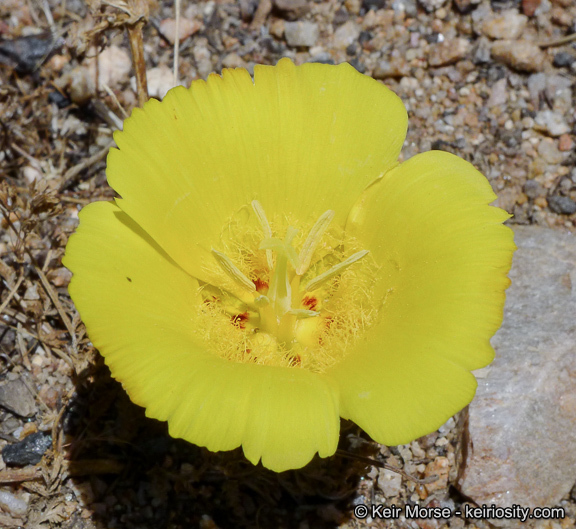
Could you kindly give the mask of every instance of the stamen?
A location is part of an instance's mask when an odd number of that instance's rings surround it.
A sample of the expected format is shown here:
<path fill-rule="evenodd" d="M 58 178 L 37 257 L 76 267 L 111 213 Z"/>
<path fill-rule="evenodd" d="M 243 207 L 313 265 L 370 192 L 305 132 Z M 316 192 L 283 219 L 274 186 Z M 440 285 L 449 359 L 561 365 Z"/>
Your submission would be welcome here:
<path fill-rule="evenodd" d="M 320 312 L 315 311 L 306 309 L 291 309 L 286 313 L 296 316 L 296 319 L 303 319 L 311 317 L 315 317 L 320 315 Z"/>
<path fill-rule="evenodd" d="M 308 292 L 315 290 L 322 284 L 337 275 L 341 273 L 348 267 L 368 254 L 369 250 L 362 250 L 352 255 L 345 260 L 339 263 L 310 281 L 305 287 L 305 291 Z"/>
<path fill-rule="evenodd" d="M 251 204 L 256 215 L 261 225 L 264 234 L 264 238 L 267 239 L 272 237 L 272 231 L 264 210 L 262 206 L 259 201 L 253 200 Z M 268 249 L 266 251 L 267 262 L 269 270 L 273 270 L 274 265 L 273 258 L 272 250 Z"/>
<path fill-rule="evenodd" d="M 234 231 L 240 238 L 230 251 L 223 249 L 224 253 L 212 248 L 212 254 L 222 272 L 213 268 L 224 285 L 203 284 L 202 303 L 197 313 L 202 323 L 198 328 L 210 349 L 219 356 L 234 362 L 245 362 L 263 365 L 305 369 L 322 374 L 346 356 L 351 344 L 375 321 L 381 304 L 379 299 L 373 300 L 371 296 L 374 266 L 370 259 L 362 260 L 369 252 L 357 246 L 358 241 L 336 232 L 326 241 L 336 214 L 328 209 L 300 235 L 289 215 L 274 220 L 271 225 L 262 206 L 256 199 L 250 203 L 255 215 L 242 216 L 243 229 Z M 361 260 L 349 273 L 346 268 Z"/>
<path fill-rule="evenodd" d="M 239 285 L 251 292 L 256 291 L 256 287 L 252 281 L 242 273 L 226 255 L 212 248 L 211 252 L 220 266 L 227 275 Z"/>
<path fill-rule="evenodd" d="M 303 275 L 309 268 L 313 255 L 317 248 L 326 230 L 335 216 L 335 212 L 332 210 L 328 210 L 320 216 L 310 231 L 300 253 L 299 258 L 300 263 L 295 272 L 299 275 Z"/>

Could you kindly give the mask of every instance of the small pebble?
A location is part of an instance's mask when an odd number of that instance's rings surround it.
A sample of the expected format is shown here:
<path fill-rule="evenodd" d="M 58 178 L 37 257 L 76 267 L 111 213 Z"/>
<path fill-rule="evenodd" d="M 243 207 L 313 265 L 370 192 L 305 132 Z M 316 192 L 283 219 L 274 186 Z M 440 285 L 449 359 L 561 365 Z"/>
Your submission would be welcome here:
<path fill-rule="evenodd" d="M 379 473 L 377 482 L 379 487 L 383 494 L 386 498 L 395 497 L 400 493 L 402 485 L 402 479 L 401 475 L 395 472 L 385 469 L 379 469 Z"/>
<path fill-rule="evenodd" d="M 90 71 L 88 67 L 82 65 L 78 65 L 54 81 L 54 85 L 60 90 L 66 93 L 72 102 L 80 106 L 86 105 L 95 94 L 96 90 L 94 82 L 94 73 Z"/>
<path fill-rule="evenodd" d="M 426 454 L 425 452 L 420 446 L 417 441 L 413 441 L 410 445 L 411 450 L 415 458 L 421 459 L 425 458 Z"/>
<path fill-rule="evenodd" d="M 518 13 L 516 9 L 501 11 L 500 16 L 486 20 L 482 25 L 482 33 L 494 39 L 506 39 L 515 40 L 521 36 L 526 26 L 528 20 L 527 16 Z"/>
<path fill-rule="evenodd" d="M 534 200 L 534 204 L 539 207 L 543 209 L 547 207 L 548 205 L 548 201 L 543 197 L 538 197 Z"/>
<path fill-rule="evenodd" d="M 193 49 L 193 53 L 194 59 L 196 63 L 198 73 L 201 78 L 205 79 L 213 70 L 211 59 L 211 53 L 207 47 L 208 43 L 206 39 L 198 39 L 198 43 Z"/>
<path fill-rule="evenodd" d="M 287 22 L 285 25 L 285 37 L 288 45 L 292 47 L 310 47 L 315 45 L 319 36 L 319 31 L 317 23 L 297 21 L 299 22 Z"/>
<path fill-rule="evenodd" d="M 559 139 L 558 146 L 559 151 L 564 152 L 572 150 L 574 143 L 570 135 L 568 134 L 562 134 Z"/>
<path fill-rule="evenodd" d="M 538 181 L 534 180 L 527 180 L 524 186 L 524 192 L 529 198 L 534 199 L 538 197 L 546 195 L 546 191 Z"/>
<path fill-rule="evenodd" d="M 361 31 L 361 29 L 354 21 L 350 20 L 344 24 L 337 29 L 334 34 L 334 47 L 337 49 L 345 49 L 357 41 Z"/>
<path fill-rule="evenodd" d="M 174 78 L 173 71 L 165 65 L 161 65 L 161 66 L 153 68 L 147 71 L 147 83 L 149 96 L 159 99 L 163 99 L 166 94 L 174 85 Z M 134 80 L 134 88 L 136 85 L 135 78 Z"/>
<path fill-rule="evenodd" d="M 280 19 L 274 19 L 271 24 L 269 29 L 270 33 L 270 34 L 279 39 L 281 39 L 284 35 L 285 28 L 285 24 L 284 20 Z"/>
<path fill-rule="evenodd" d="M 89 60 L 90 69 L 93 76 L 96 77 L 96 70 L 98 73 L 98 81 L 99 87 L 106 85 L 111 88 L 117 88 L 129 80 L 129 75 L 132 69 L 132 60 L 128 51 L 115 45 L 111 45 L 103 50 L 98 56 L 97 67 L 95 57 Z"/>
<path fill-rule="evenodd" d="M 553 61 L 553 65 L 556 67 L 568 67 L 572 65 L 576 60 L 576 56 L 571 53 L 565 52 L 560 52 L 555 54 Z"/>
<path fill-rule="evenodd" d="M 37 409 L 34 397 L 22 379 L 19 378 L 8 382 L 0 386 L 0 406 L 22 417 L 30 417 L 36 413 Z"/>
<path fill-rule="evenodd" d="M 51 436 L 41 432 L 37 432 L 28 436 L 19 442 L 7 445 L 2 450 L 2 457 L 7 466 L 20 466 L 33 465 L 40 462 L 45 452 L 51 447 L 52 443 Z"/>
<path fill-rule="evenodd" d="M 508 79 L 505 77 L 496 82 L 492 87 L 491 94 L 486 104 L 487 108 L 504 105 L 508 100 Z"/>
<path fill-rule="evenodd" d="M 534 125 L 534 120 L 530 117 L 526 117 L 522 119 L 522 125 L 523 129 L 531 129 Z"/>
<path fill-rule="evenodd" d="M 247 64 L 236 52 L 232 52 L 225 56 L 222 60 L 222 66 L 226 68 L 247 68 Z"/>
<path fill-rule="evenodd" d="M 299 19 L 310 11 L 310 4 L 305 0 L 274 0 L 274 4 L 276 8 L 285 19 L 292 21 Z"/>
<path fill-rule="evenodd" d="M 563 26 L 567 28 L 573 25 L 573 18 L 571 14 L 560 6 L 553 6 L 551 13 L 551 19 L 555 24 L 559 26 Z"/>
<path fill-rule="evenodd" d="M 31 165 L 26 165 L 22 170 L 22 174 L 27 183 L 31 184 L 36 181 L 41 181 L 43 178 L 43 173 L 37 168 Z"/>
<path fill-rule="evenodd" d="M 548 197 L 548 205 L 551 210 L 556 213 L 570 215 L 576 213 L 576 202 L 570 198 L 565 196 L 557 195 L 552 196 Z"/>
<path fill-rule="evenodd" d="M 202 24 L 196 20 L 192 20 L 185 18 L 180 18 L 178 32 L 180 42 L 184 41 L 196 33 L 202 28 Z M 176 19 L 165 19 L 160 22 L 160 30 L 164 36 L 168 39 L 171 44 L 174 44 L 176 39 Z"/>
<path fill-rule="evenodd" d="M 467 14 L 471 11 L 480 3 L 479 0 L 454 0 L 454 3 L 456 7 L 461 14 Z"/>
<path fill-rule="evenodd" d="M 570 131 L 570 128 L 562 115 L 551 110 L 544 110 L 537 113 L 535 119 L 535 123 L 538 128 L 545 131 L 550 135 L 554 137 L 560 136 Z"/>
<path fill-rule="evenodd" d="M 544 138 L 540 143 L 538 147 L 538 153 L 544 160 L 546 162 L 550 164 L 558 164 L 562 162 L 565 156 L 559 151 L 555 141 L 550 138 Z"/>
<path fill-rule="evenodd" d="M 444 20 L 446 17 L 448 13 L 446 9 L 444 7 L 440 7 L 435 13 L 435 16 L 437 19 Z"/>
<path fill-rule="evenodd" d="M 427 10 L 425 11 L 431 12 L 443 6 L 447 3 L 447 0 L 419 0 L 419 3 Z"/>
<path fill-rule="evenodd" d="M 418 8 L 417 4 L 415 0 L 393 0 L 392 5 L 392 9 L 396 12 L 400 12 L 405 13 L 406 16 L 411 17 L 416 17 L 418 13 Z"/>
<path fill-rule="evenodd" d="M 376 66 L 373 72 L 373 77 L 377 79 L 397 78 L 409 75 L 410 69 L 407 63 L 401 58 L 393 58 L 389 61 L 385 60 L 380 61 Z"/>
<path fill-rule="evenodd" d="M 11 492 L 3 490 L 0 490 L 0 508 L 4 511 L 9 513 L 15 516 L 24 516 L 27 512 L 28 506 L 28 502 L 21 495 L 17 496 Z"/>
<path fill-rule="evenodd" d="M 335 13 L 333 19 L 333 24 L 334 26 L 338 26 L 344 23 L 348 20 L 350 15 L 349 15 L 348 11 L 344 8 L 339 8 Z"/>
<path fill-rule="evenodd" d="M 454 39 L 448 39 L 440 43 L 434 45 L 430 47 L 430 53 L 428 59 L 430 66 L 437 67 L 452 64 L 464 58 L 467 54 L 470 48 L 470 44 L 468 40 L 461 38 Z"/>
<path fill-rule="evenodd" d="M 56 409 L 59 399 L 60 395 L 57 389 L 47 384 L 46 384 L 39 390 L 39 396 L 46 405 L 51 409 Z M 32 422 L 28 424 L 33 424 Z"/>
<path fill-rule="evenodd" d="M 546 60 L 546 56 L 542 50 L 533 42 L 525 40 L 502 40 L 494 43 L 491 49 L 491 53 L 493 58 L 517 70 L 525 72 L 537 72 L 543 70 Z"/>
<path fill-rule="evenodd" d="M 430 462 L 426 467 L 424 474 L 426 478 L 433 475 L 439 476 L 437 480 L 431 483 L 425 485 L 427 492 L 430 493 L 447 487 L 448 481 L 448 475 L 450 467 L 448 459 L 445 457 L 437 457 L 434 461 Z"/>
<path fill-rule="evenodd" d="M 529 17 L 533 16 L 540 5 L 542 0 L 522 0 L 521 4 L 523 13 Z"/>
<path fill-rule="evenodd" d="M 360 12 L 362 5 L 362 1 L 360 0 L 345 0 L 344 5 L 349 12 L 354 15 L 358 15 Z"/>
<path fill-rule="evenodd" d="M 362 3 L 362 7 L 366 10 L 377 10 L 382 9 L 385 5 L 385 0 L 363 0 Z"/>
<path fill-rule="evenodd" d="M 365 65 L 358 60 L 358 58 L 355 58 L 351 60 L 350 59 L 349 64 L 352 66 L 358 71 L 361 73 L 365 73 L 366 69 Z"/>

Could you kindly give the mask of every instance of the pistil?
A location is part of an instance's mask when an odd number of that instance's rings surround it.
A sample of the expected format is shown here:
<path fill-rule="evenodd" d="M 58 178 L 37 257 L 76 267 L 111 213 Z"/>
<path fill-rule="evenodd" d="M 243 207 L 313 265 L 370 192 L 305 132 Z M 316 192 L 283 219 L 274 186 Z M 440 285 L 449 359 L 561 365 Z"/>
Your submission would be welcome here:
<path fill-rule="evenodd" d="M 253 302 L 248 301 L 253 317 L 259 315 L 259 319 L 246 322 L 253 334 L 248 340 L 256 356 L 265 352 L 260 349 L 262 341 L 266 344 L 266 357 L 276 346 L 279 354 L 298 360 L 303 347 L 310 347 L 311 337 L 322 329 L 311 321 L 307 323 L 301 320 L 316 319 L 322 315 L 321 310 L 308 310 L 303 302 L 305 296 L 324 287 L 326 283 L 366 256 L 369 252 L 365 250 L 358 251 L 306 283 L 303 289 L 300 280 L 309 270 L 324 236 L 335 216 L 335 212 L 329 209 L 320 216 L 309 232 L 298 254 L 293 244 L 298 231 L 295 227 L 289 226 L 283 239 L 273 236 L 273 231 L 263 208 L 255 199 L 251 204 L 262 230 L 263 236 L 258 249 L 266 251 L 266 260 L 269 270 L 267 291 L 257 287 L 259 276 L 253 281 L 235 265 L 233 261 L 223 253 L 213 249 L 212 253 L 222 270 L 238 285 L 253 296 Z M 321 290 L 315 296 L 324 296 Z"/>
<path fill-rule="evenodd" d="M 288 264 L 290 263 L 294 269 L 298 266 L 298 258 L 295 250 L 292 245 L 292 242 L 297 233 L 295 228 L 289 226 L 284 241 L 277 238 L 266 238 L 260 244 L 259 249 L 266 249 L 276 251 L 276 263 L 272 273 L 268 294 L 268 296 L 275 310 L 278 321 L 292 308 L 292 291 Z"/>

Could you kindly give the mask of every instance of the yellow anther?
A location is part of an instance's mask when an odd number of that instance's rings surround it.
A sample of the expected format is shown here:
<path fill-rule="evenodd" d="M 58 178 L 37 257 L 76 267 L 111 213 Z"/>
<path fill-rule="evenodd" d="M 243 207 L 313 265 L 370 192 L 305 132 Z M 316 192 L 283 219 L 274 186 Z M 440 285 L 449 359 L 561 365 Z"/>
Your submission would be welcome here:
<path fill-rule="evenodd" d="M 254 211 L 262 228 L 264 234 L 264 238 L 267 239 L 272 238 L 272 231 L 264 210 L 262 206 L 259 201 L 253 200 L 251 204 Z M 273 270 L 274 264 L 272 252 L 269 248 L 266 251 L 267 262 L 269 270 Z"/>
<path fill-rule="evenodd" d="M 328 210 L 320 216 L 310 231 L 306 240 L 304 243 L 299 256 L 299 265 L 295 272 L 299 275 L 303 275 L 309 268 L 313 255 L 317 248 L 324 234 L 329 226 L 335 215 L 334 210 Z"/>
<path fill-rule="evenodd" d="M 239 285 L 251 292 L 257 291 L 253 282 L 235 266 L 233 262 L 224 254 L 212 248 L 211 252 L 222 269 L 227 275 Z"/>
<path fill-rule="evenodd" d="M 330 279 L 342 273 L 347 268 L 354 263 L 367 255 L 370 251 L 364 250 L 355 253 L 342 262 L 335 265 L 309 282 L 305 287 L 305 291 L 308 292 L 315 290 L 321 285 Z"/>
<path fill-rule="evenodd" d="M 287 314 L 288 314 L 296 316 L 296 319 L 303 319 L 311 317 L 315 317 L 320 315 L 320 312 L 315 311 L 306 309 L 292 309 L 287 312 Z"/>

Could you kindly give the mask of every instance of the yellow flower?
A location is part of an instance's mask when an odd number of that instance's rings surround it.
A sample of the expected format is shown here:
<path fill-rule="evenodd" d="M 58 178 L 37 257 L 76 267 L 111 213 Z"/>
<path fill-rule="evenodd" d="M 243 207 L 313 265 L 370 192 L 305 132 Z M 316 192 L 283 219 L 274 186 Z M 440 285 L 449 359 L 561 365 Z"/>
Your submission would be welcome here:
<path fill-rule="evenodd" d="M 162 103 L 152 100 L 132 113 L 108 158 L 107 180 L 122 199 L 91 204 L 80 212 L 80 225 L 67 246 L 65 264 L 74 274 L 69 290 L 93 342 L 134 402 L 145 407 L 148 416 L 168 421 L 170 434 L 217 452 L 242 446 L 247 459 L 276 471 L 303 467 L 314 455 L 331 456 L 337 448 L 340 417 L 353 420 L 378 442 L 395 446 L 431 432 L 472 400 L 477 383 L 470 371 L 486 365 L 494 358 L 489 339 L 501 324 L 507 276 L 514 248 L 512 232 L 501 224 L 509 215 L 488 204 L 496 198 L 487 180 L 468 163 L 446 152 L 428 152 L 398 165 L 397 159 L 406 134 L 407 116 L 401 100 L 386 87 L 346 65 L 306 64 L 298 67 L 285 58 L 275 66 L 255 66 L 254 81 L 245 69 L 235 69 L 169 92 Z"/>

